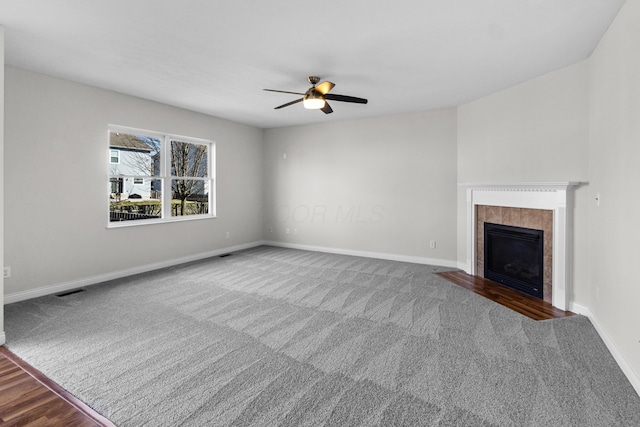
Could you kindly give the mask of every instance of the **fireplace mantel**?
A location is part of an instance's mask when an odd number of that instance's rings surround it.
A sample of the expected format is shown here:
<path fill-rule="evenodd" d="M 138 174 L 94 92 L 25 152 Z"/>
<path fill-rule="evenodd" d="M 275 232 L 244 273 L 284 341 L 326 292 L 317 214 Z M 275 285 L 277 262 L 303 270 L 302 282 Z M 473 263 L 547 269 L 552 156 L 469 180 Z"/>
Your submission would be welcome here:
<path fill-rule="evenodd" d="M 469 274 L 476 275 L 475 249 L 476 223 L 476 206 L 480 205 L 553 210 L 553 278 L 552 305 L 563 310 L 568 309 L 572 275 L 572 252 L 571 247 L 573 228 L 573 189 L 581 182 L 531 182 L 529 183 L 497 183 L 493 184 L 479 183 L 458 184 L 466 189 L 466 237 L 467 259 L 465 271 Z"/>

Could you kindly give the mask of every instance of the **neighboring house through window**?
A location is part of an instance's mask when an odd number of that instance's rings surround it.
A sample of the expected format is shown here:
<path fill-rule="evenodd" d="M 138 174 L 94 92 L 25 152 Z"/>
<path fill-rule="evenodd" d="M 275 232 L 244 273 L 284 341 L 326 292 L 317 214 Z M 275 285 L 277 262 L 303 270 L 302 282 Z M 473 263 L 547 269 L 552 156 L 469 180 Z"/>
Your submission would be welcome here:
<path fill-rule="evenodd" d="M 204 140 L 112 126 L 109 131 L 109 177 L 110 185 L 109 208 L 109 222 L 112 226 L 121 225 L 125 222 L 146 223 L 211 217 L 215 216 L 214 201 L 214 142 Z"/>

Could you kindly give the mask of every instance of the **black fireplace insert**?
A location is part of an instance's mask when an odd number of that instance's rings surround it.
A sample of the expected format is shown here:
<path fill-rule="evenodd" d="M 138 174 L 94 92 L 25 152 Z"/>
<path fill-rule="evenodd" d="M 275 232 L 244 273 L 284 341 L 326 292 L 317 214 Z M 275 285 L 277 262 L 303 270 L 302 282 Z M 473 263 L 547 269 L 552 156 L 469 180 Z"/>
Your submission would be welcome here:
<path fill-rule="evenodd" d="M 543 253 L 544 247 L 543 230 L 539 230 L 484 222 L 484 277 L 543 300 Z"/>

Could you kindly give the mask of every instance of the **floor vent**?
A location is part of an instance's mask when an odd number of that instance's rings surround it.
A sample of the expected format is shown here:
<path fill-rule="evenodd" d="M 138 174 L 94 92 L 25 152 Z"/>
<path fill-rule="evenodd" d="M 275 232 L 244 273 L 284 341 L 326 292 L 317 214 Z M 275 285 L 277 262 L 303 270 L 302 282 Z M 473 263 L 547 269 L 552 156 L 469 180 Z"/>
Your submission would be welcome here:
<path fill-rule="evenodd" d="M 73 294 L 80 293 L 86 291 L 83 289 L 78 289 L 74 290 L 59 294 L 55 295 L 58 297 L 65 297 Z"/>

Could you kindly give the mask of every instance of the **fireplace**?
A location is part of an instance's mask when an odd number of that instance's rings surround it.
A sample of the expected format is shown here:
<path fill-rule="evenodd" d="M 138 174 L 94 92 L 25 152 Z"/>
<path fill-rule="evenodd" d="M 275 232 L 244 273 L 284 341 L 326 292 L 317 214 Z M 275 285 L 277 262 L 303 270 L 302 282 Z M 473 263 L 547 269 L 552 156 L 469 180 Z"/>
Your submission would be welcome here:
<path fill-rule="evenodd" d="M 544 271 L 543 267 L 544 251 L 544 234 L 542 230 L 484 222 L 484 277 L 535 297 L 543 299 L 543 283 Z"/>
<path fill-rule="evenodd" d="M 520 224 L 503 216 L 503 225 L 520 226 L 544 230 L 544 239 L 547 243 L 544 249 L 545 266 L 543 275 L 550 277 L 551 286 L 543 291 L 544 300 L 552 303 L 552 305 L 563 310 L 568 310 L 572 278 L 572 253 L 571 249 L 573 210 L 573 189 L 581 184 L 577 182 L 550 182 L 544 183 L 470 184 L 458 184 L 466 189 L 466 245 L 467 253 L 466 262 L 462 267 L 469 275 L 484 275 L 484 243 L 484 233 L 480 230 L 485 225 L 476 218 L 477 207 L 487 207 L 489 214 L 495 209 L 506 210 L 508 217 L 516 210 L 545 210 L 549 212 L 548 226 L 535 226 L 531 224 Z M 501 223 L 487 218 L 483 222 Z"/>

